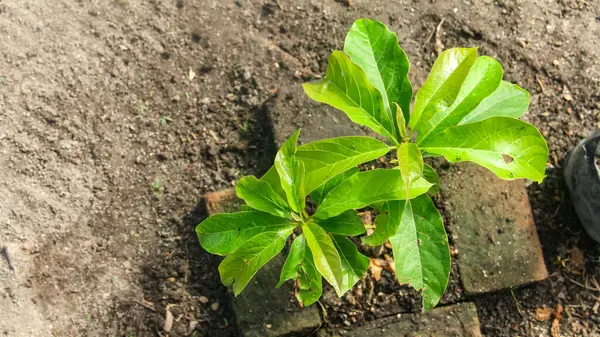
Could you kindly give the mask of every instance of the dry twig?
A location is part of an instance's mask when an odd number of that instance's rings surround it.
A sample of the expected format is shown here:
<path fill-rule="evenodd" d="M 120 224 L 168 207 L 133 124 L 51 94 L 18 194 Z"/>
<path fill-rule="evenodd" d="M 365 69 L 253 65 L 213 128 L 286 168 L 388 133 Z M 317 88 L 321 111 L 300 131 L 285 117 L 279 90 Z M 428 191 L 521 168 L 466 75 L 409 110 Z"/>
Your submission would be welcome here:
<path fill-rule="evenodd" d="M 11 257 L 10 256 L 8 252 L 8 249 L 5 245 L 2 249 L 2 254 L 7 262 L 9 268 L 14 274 L 16 271 L 12 263 Z"/>
<path fill-rule="evenodd" d="M 150 302 L 142 298 L 141 300 L 135 300 L 135 304 L 136 303 L 143 307 L 148 309 L 154 312 L 156 312 L 156 310 L 152 302 Z"/>
<path fill-rule="evenodd" d="M 579 286 L 588 290 L 595 291 L 596 291 L 600 292 L 600 289 L 593 288 L 586 285 L 582 284 L 579 282 L 572 279 L 565 275 L 563 275 L 565 278 L 574 284 Z"/>
<path fill-rule="evenodd" d="M 440 34 L 441 28 L 445 20 L 445 18 L 442 18 L 440 22 L 437 26 L 435 32 L 435 44 L 436 52 L 438 55 L 439 56 L 442 52 L 444 48 L 444 46 L 441 41 L 440 36 Z"/>

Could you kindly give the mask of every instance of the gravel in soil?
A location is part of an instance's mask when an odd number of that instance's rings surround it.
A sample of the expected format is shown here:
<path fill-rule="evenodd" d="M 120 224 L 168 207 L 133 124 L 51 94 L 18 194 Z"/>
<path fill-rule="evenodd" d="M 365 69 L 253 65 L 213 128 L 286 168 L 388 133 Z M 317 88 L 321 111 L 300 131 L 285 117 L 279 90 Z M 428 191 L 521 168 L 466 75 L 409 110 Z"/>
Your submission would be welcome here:
<path fill-rule="evenodd" d="M 480 46 L 480 53 L 498 58 L 505 68 L 505 77 L 531 91 L 531 107 L 525 119 L 537 125 L 548 141 L 551 154 L 546 182 L 528 188 L 550 278 L 540 284 L 473 298 L 464 298 L 455 271 L 444 301 L 475 300 L 484 336 L 549 336 L 559 329 L 563 336 L 599 335 L 597 288 L 599 247 L 586 236 L 575 217 L 562 179 L 565 152 L 599 126 L 599 23 L 600 3 L 570 0 L 557 2 L 485 1 L 480 2 L 355 0 L 351 2 L 298 0 L 168 1 L 117 0 L 109 2 L 39 1 L 7 1 L 0 3 L 0 44 L 7 47 L 0 51 L 0 142 L 0 170 L 5 174 L 0 189 L 5 197 L 0 202 L 0 242 L 8 247 L 16 274 L 2 266 L 1 275 L 8 285 L 2 290 L 0 320 L 0 331 L 9 335 L 168 336 L 238 336 L 227 290 L 220 284 L 217 268 L 220 258 L 203 253 L 196 242 L 193 227 L 206 216 L 199 199 L 204 193 L 232 186 L 242 175 L 264 173 L 264 159 L 273 155 L 273 144 L 263 106 L 269 99 L 284 99 L 276 95 L 277 89 L 322 76 L 330 50 L 342 48 L 345 33 L 356 18 L 367 17 L 383 21 L 399 34 L 400 42 L 412 61 L 411 80 L 419 88 L 441 47 Z M 384 269 L 378 282 L 369 275 L 348 295 L 339 300 L 327 289 L 324 298 L 328 328 L 343 331 L 392 312 L 415 312 L 420 299 L 414 292 L 393 282 L 393 274 Z M 565 311 L 549 320 L 536 320 L 536 308 L 556 308 L 560 303 Z M 299 108 L 291 113 L 310 113 Z"/>

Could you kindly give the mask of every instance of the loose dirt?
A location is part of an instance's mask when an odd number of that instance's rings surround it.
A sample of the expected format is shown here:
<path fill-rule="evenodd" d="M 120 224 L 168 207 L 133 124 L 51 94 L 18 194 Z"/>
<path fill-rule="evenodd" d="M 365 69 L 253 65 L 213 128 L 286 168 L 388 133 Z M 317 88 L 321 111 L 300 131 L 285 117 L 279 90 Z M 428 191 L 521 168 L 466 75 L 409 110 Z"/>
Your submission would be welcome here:
<path fill-rule="evenodd" d="M 219 258 L 205 254 L 198 246 L 193 230 L 206 214 L 199 205 L 201 194 L 231 186 L 244 174 L 260 174 L 265 169 L 261 159 L 273 154 L 260 107 L 278 91 L 324 74 L 327 54 L 342 47 L 344 34 L 357 17 L 380 19 L 396 31 L 412 62 L 411 78 L 416 89 L 421 85 L 439 50 L 456 46 L 480 46 L 480 53 L 498 58 L 505 68 L 505 77 L 531 91 L 532 103 L 525 119 L 537 125 L 549 141 L 551 155 L 546 182 L 528 187 L 550 277 L 539 285 L 475 298 L 485 336 L 550 336 L 551 321 L 535 320 L 536 308 L 561 304 L 566 308 L 559 322 L 563 336 L 599 334 L 598 303 L 593 278 L 598 279 L 599 247 L 586 236 L 573 213 L 561 176 L 565 152 L 599 126 L 600 34 L 600 3 L 581 1 L 397 1 L 225 0 L 221 1 L 149 0 L 74 1 L 0 0 L 0 154 L 0 246 L 5 246 L 15 271 L 0 259 L 0 332 L 8 336 L 162 336 L 166 325 L 169 336 L 237 336 L 227 290 L 220 285 L 217 269 Z M 334 329 L 362 324 L 376 315 L 365 315 L 353 320 L 339 316 L 354 309 L 346 297 L 329 309 L 327 326 Z M 394 310 L 415 311 L 414 297 L 385 280 L 375 291 L 409 303 Z M 460 285 L 452 285 L 447 298 L 460 298 Z M 164 324 L 169 311 L 173 324 Z"/>

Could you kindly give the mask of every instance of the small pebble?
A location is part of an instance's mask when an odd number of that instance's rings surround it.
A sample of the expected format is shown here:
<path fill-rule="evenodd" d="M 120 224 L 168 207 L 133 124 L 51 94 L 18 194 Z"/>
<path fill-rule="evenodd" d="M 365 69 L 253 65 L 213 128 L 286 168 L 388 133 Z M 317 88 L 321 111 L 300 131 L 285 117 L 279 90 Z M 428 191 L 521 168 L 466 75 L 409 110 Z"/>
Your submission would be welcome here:
<path fill-rule="evenodd" d="M 211 305 L 211 310 L 216 311 L 220 310 L 219 309 L 219 303 L 217 302 L 213 303 Z"/>
<path fill-rule="evenodd" d="M 202 304 L 205 304 L 209 302 L 209 299 L 205 296 L 201 296 L 200 295 L 199 300 Z"/>
<path fill-rule="evenodd" d="M 174 318 L 172 314 L 169 310 L 167 310 L 165 316 L 165 321 L 163 326 L 163 330 L 166 332 L 168 332 L 171 330 L 173 323 Z"/>

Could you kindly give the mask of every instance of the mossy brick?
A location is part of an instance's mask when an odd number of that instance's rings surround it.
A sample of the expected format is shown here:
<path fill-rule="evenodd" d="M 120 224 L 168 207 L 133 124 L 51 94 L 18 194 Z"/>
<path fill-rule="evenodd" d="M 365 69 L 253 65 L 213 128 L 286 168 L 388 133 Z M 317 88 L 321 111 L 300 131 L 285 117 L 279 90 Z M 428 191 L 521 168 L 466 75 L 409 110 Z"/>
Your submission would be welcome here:
<path fill-rule="evenodd" d="M 347 337 L 437 337 L 443 336 L 462 337 L 481 337 L 480 328 L 476 307 L 473 303 L 461 303 L 459 304 L 436 308 L 431 311 L 426 313 L 410 314 L 401 314 L 372 321 L 343 335 Z M 327 336 L 325 333 L 318 336 Z M 334 334 L 328 336 L 337 336 Z"/>
<path fill-rule="evenodd" d="M 486 169 L 471 163 L 462 163 L 440 171 L 440 191 L 445 211 L 449 221 L 448 225 L 458 256 L 457 261 L 462 283 L 467 294 L 475 294 L 496 291 L 521 286 L 546 279 L 548 276 L 528 197 L 526 192 L 524 180 L 504 181 Z"/>
<path fill-rule="evenodd" d="M 237 326 L 243 336 L 248 337 L 260 337 L 301 336 L 309 334 L 317 329 L 321 324 L 321 319 L 316 305 L 306 308 L 300 308 L 292 296 L 293 291 L 291 282 L 287 282 L 279 288 L 275 288 L 280 276 L 280 272 L 285 260 L 285 255 L 282 253 L 275 257 L 258 272 L 240 295 L 232 300 L 235 313 Z M 208 193 L 204 197 L 207 214 L 212 215 L 218 213 L 239 211 L 242 202 L 236 195 L 234 189 L 228 189 L 223 191 Z"/>

